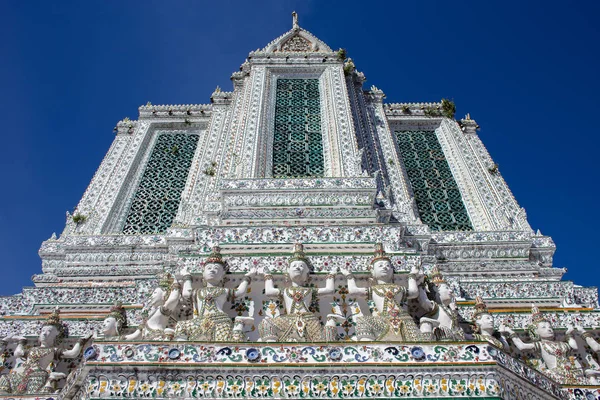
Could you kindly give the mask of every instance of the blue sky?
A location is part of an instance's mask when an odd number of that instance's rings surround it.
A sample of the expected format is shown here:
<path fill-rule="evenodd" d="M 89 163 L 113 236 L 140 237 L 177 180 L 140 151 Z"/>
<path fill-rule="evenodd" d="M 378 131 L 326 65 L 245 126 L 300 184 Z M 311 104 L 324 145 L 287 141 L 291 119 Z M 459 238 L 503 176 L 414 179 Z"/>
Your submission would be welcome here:
<path fill-rule="evenodd" d="M 298 11 L 300 24 L 335 49 L 344 47 L 367 78 L 366 86 L 376 85 L 386 93 L 388 102 L 415 101 L 437 101 L 444 97 L 455 99 L 458 117 L 470 112 L 482 127 L 480 135 L 521 206 L 526 208 L 531 226 L 553 237 L 558 246 L 554 266 L 569 268 L 566 278 L 587 286 L 600 284 L 595 258 L 597 225 L 599 221 L 597 165 L 600 140 L 597 129 L 599 81 L 598 75 L 599 3 L 580 1 L 427 2 L 223 1 L 37 1 L 5 0 L 0 3 L 0 102 L 3 124 L 0 169 L 3 194 L 0 198 L 0 264 L 4 279 L 0 294 L 12 294 L 31 284 L 30 275 L 42 272 L 37 251 L 42 241 L 64 228 L 65 211 L 74 209 L 115 136 L 111 129 L 125 116 L 136 118 L 138 105 L 207 103 L 216 85 L 231 91 L 230 77 L 251 50 L 262 47 L 291 27 L 291 11 Z"/>

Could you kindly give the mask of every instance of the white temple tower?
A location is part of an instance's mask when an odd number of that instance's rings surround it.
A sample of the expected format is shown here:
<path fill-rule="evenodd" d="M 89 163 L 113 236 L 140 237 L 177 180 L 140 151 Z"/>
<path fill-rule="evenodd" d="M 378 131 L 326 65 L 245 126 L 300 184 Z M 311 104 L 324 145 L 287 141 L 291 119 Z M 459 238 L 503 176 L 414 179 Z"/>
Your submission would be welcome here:
<path fill-rule="evenodd" d="M 172 337 L 158 341 L 144 335 L 134 340 L 98 337 L 85 345 L 85 357 L 53 364 L 53 369 L 69 376 L 56 381 L 58 392 L 42 395 L 57 398 L 356 398 L 569 398 L 600 397 L 594 376 L 599 369 L 592 347 L 600 325 L 597 291 L 561 279 L 565 269 L 553 267 L 554 243 L 550 237 L 532 231 L 523 208 L 519 206 L 477 134 L 478 124 L 468 116 L 455 121 L 453 102 L 385 104 L 383 90 L 363 87 L 365 77 L 341 49 L 335 50 L 299 25 L 294 13 L 292 29 L 250 54 L 232 77 L 233 91 L 214 90 L 208 104 L 140 106 L 138 120 L 119 121 L 112 145 L 61 235 L 44 241 L 39 251 L 43 273 L 34 276 L 35 287 L 0 300 L 2 336 L 23 335 L 33 347 L 41 325 L 57 306 L 70 331 L 65 348 L 100 328 L 116 300 L 124 304 L 128 325 L 120 334 L 132 334 L 153 311 L 148 302 L 160 280 L 156 274 L 171 273 L 168 294 L 176 290 L 182 267 L 189 272 L 195 290 L 204 286 L 200 277 L 206 258 L 217 245 L 228 267 L 227 288 L 236 288 L 255 267 L 260 275 L 272 275 L 276 287 L 286 287 L 284 276 L 294 244 L 302 243 L 315 288 L 335 278 L 335 294 L 320 297 L 310 308 L 324 325 L 334 313 L 337 337 L 326 343 L 260 341 L 259 322 L 284 312 L 284 305 L 266 297 L 262 279 L 254 278 L 244 294 L 225 309 L 230 318 L 246 316 L 243 342 L 177 341 Z M 411 271 L 419 268 L 432 278 L 438 270 L 451 290 L 464 340 L 438 339 L 415 342 L 372 341 L 356 343 L 356 320 L 361 314 L 381 314 L 372 303 L 349 293 L 343 270 L 354 272 L 359 287 L 367 287 L 374 246 L 380 242 L 395 271 L 395 284 L 410 288 Z M 502 349 L 472 333 L 470 325 L 482 311 L 492 316 L 496 330 L 504 325 L 515 331 L 494 334 L 510 345 Z M 557 340 L 539 340 L 538 348 L 519 351 L 514 339 L 530 343 L 526 327 L 543 319 L 552 322 Z M 194 318 L 194 306 L 182 298 L 176 311 L 166 313 L 170 330 L 180 321 Z M 578 344 L 567 357 L 555 356 L 556 366 L 543 352 L 543 346 L 566 345 L 571 339 Z M 18 343 L 8 340 L 3 374 L 11 374 L 23 364 L 12 355 Z M 406 304 L 417 324 L 426 314 L 415 298 Z M 11 388 L 6 396 L 39 398 L 41 394 Z M 558 373 L 575 368 L 574 376 Z"/>

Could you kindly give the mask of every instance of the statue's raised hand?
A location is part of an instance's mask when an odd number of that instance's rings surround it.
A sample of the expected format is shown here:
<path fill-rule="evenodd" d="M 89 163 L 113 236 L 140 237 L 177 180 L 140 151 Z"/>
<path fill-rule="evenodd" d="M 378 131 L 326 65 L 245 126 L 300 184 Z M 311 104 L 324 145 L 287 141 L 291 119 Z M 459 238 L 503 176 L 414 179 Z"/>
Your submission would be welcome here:
<path fill-rule="evenodd" d="M 419 263 L 418 265 L 413 265 L 409 273 L 411 277 L 413 275 L 416 281 L 418 285 L 424 282 L 424 275 L 422 271 Z"/>
<path fill-rule="evenodd" d="M 348 277 L 352 275 L 352 271 L 346 268 L 340 268 L 340 272 L 344 277 Z"/>
<path fill-rule="evenodd" d="M 498 332 L 503 333 L 510 334 L 514 334 L 514 331 L 505 325 L 503 324 L 502 323 L 499 327 Z"/>
<path fill-rule="evenodd" d="M 180 279 L 186 276 L 192 275 L 191 274 L 187 265 L 184 265 L 176 274 L 177 279 Z"/>
<path fill-rule="evenodd" d="M 245 276 L 250 278 L 254 278 L 258 276 L 258 269 L 255 267 L 251 267 L 245 275 Z"/>

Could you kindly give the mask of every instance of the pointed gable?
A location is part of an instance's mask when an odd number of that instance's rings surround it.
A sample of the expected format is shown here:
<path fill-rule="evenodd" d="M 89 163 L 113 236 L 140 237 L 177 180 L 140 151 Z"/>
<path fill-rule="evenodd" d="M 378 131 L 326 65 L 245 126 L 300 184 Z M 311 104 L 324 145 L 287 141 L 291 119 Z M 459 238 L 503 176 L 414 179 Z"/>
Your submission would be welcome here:
<path fill-rule="evenodd" d="M 313 52 L 324 53 L 333 52 L 329 46 L 305 29 L 299 27 L 297 20 L 297 14 L 293 11 L 293 25 L 292 29 L 268 44 L 263 50 L 263 52 Z"/>

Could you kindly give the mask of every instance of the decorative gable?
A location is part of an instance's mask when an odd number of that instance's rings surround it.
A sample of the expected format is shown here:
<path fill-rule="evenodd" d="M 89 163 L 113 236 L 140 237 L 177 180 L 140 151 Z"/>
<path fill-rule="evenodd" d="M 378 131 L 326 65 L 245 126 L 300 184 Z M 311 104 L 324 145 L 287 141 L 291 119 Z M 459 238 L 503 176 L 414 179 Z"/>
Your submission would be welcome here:
<path fill-rule="evenodd" d="M 309 32 L 304 29 L 299 27 L 297 18 L 297 14 L 293 11 L 293 25 L 292 29 L 279 37 L 267 45 L 263 50 L 265 52 L 317 52 L 322 53 L 333 52 L 329 46 Z"/>

